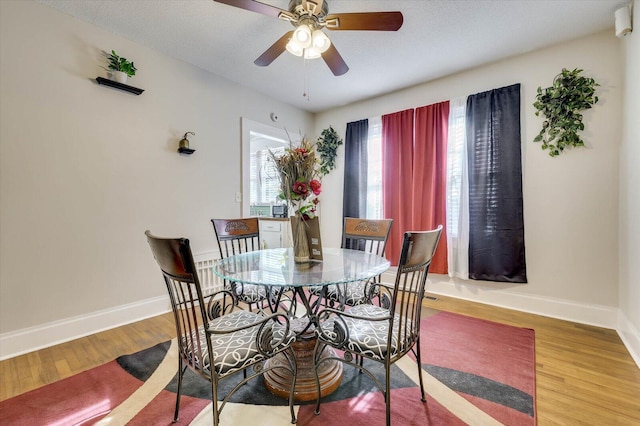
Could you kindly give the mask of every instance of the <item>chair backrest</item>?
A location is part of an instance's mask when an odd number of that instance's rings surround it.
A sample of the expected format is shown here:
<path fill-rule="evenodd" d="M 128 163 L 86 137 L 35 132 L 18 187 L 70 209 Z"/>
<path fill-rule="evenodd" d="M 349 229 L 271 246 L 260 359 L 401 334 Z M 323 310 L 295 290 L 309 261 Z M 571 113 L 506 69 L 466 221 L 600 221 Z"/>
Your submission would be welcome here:
<path fill-rule="evenodd" d="M 217 239 L 220 252 L 221 258 L 225 258 L 233 255 L 261 249 L 258 218 L 242 218 L 240 219 L 211 219 Z"/>
<path fill-rule="evenodd" d="M 356 218 L 345 217 L 344 222 L 344 230 L 343 235 L 342 248 L 365 251 L 380 256 L 384 256 L 386 245 L 393 219 L 380 219 L 380 220 Z"/>
<path fill-rule="evenodd" d="M 390 308 L 392 314 L 398 314 L 398 318 L 390 329 L 390 339 L 394 329 L 397 334 L 399 341 L 404 343 L 400 346 L 402 353 L 406 353 L 413 345 L 419 336 L 422 305 L 424 295 L 426 280 L 431 262 L 438 244 L 443 226 L 439 225 L 435 230 L 406 232 L 404 234 L 403 241 Z"/>
<path fill-rule="evenodd" d="M 154 236 L 147 230 L 145 234 L 154 257 L 162 272 L 170 299 L 176 327 L 179 352 L 184 361 L 199 374 L 208 377 L 208 365 L 203 365 L 202 359 L 208 364 L 208 354 L 212 352 L 209 339 L 206 340 L 207 347 L 203 347 L 199 334 L 201 330 L 208 328 L 208 320 L 202 290 L 196 270 L 188 238 L 161 238 Z"/>

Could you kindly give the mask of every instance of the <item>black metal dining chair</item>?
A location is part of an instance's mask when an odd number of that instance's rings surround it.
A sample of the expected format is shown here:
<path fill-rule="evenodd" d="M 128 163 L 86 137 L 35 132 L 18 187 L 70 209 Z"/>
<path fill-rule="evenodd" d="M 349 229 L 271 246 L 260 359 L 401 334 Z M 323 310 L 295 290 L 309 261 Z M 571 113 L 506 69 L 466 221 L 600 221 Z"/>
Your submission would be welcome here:
<path fill-rule="evenodd" d="M 251 218 L 227 219 L 211 219 L 216 236 L 221 257 L 222 258 L 262 249 L 259 228 L 259 218 Z M 272 313 L 280 310 L 285 310 L 291 312 L 295 312 L 296 300 L 293 290 L 288 287 L 272 287 L 250 284 L 246 284 L 229 281 L 225 281 L 225 288 L 233 293 L 239 302 L 245 302 L 251 311 L 253 307 L 260 309 L 269 308 Z"/>
<path fill-rule="evenodd" d="M 345 217 L 342 241 L 342 248 L 362 251 L 384 257 L 385 250 L 393 219 L 370 219 Z M 352 283 L 345 285 L 328 285 L 324 290 L 320 287 L 310 287 L 310 293 L 317 297 L 323 297 L 327 306 L 354 306 L 371 302 L 378 295 L 379 290 L 376 284 L 380 282 L 380 275 L 369 280 Z"/>
<path fill-rule="evenodd" d="M 177 375 L 178 385 L 174 417 L 174 422 L 178 421 L 183 377 L 187 367 L 210 382 L 214 426 L 218 426 L 220 413 L 231 396 L 248 381 L 274 369 L 284 369 L 293 376 L 289 400 L 292 423 L 296 422 L 293 404 L 294 387 L 297 370 L 296 360 L 291 345 L 296 339 L 286 315 L 278 314 L 266 316 L 236 308 L 235 297 L 227 290 L 221 290 L 205 297 L 197 274 L 188 238 L 159 238 L 146 231 L 147 240 L 154 257 L 162 272 L 171 303 L 176 327 L 179 354 Z M 242 371 L 245 377 L 218 403 L 218 382 Z M 280 353 L 284 355 L 285 363 L 273 363 L 268 367 L 264 367 L 264 361 Z M 247 374 L 249 367 L 253 367 L 253 373 Z"/>
<path fill-rule="evenodd" d="M 428 271 L 442 231 L 442 225 L 431 231 L 405 232 L 394 285 L 379 283 L 382 306 L 363 304 L 343 310 L 327 307 L 318 312 L 318 320 L 320 325 L 317 330 L 318 340 L 314 350 L 314 359 L 316 370 L 316 380 L 319 388 L 318 367 L 329 359 L 334 359 L 351 365 L 370 376 L 383 393 L 386 406 L 386 424 L 390 425 L 391 420 L 390 411 L 390 370 L 392 365 L 408 353 L 413 352 L 416 358 L 419 374 L 421 400 L 425 402 L 425 396 L 422 375 L 420 347 L 420 326 L 422 303 Z M 384 364 L 385 368 L 384 385 L 364 366 L 358 362 L 359 357 Z M 321 357 L 323 350 L 329 346 L 344 352 L 344 357 Z M 320 414 L 320 397 L 318 397 L 315 414 Z"/>
<path fill-rule="evenodd" d="M 261 249 L 261 245 L 259 229 L 259 222 L 258 218 L 242 218 L 238 219 L 211 219 L 217 240 L 221 258 L 226 258 L 230 256 L 247 252 Z M 245 302 L 251 311 L 253 307 L 263 308 L 264 303 L 268 301 L 269 293 L 269 289 L 263 286 L 225 281 L 225 288 L 233 293 L 239 302 Z"/>

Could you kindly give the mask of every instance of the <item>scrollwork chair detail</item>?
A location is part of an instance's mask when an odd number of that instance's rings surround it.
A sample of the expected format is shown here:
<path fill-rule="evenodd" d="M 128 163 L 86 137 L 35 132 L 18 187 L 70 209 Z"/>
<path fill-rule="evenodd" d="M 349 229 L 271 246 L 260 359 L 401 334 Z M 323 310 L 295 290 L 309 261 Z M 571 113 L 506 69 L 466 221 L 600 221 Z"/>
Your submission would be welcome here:
<path fill-rule="evenodd" d="M 235 297 L 227 290 L 221 290 L 205 297 L 197 274 L 188 238 L 159 238 L 146 231 L 147 239 L 154 257 L 161 270 L 171 302 L 177 334 L 178 352 L 178 387 L 174 417 L 174 422 L 178 421 L 183 377 L 187 367 L 211 382 L 213 421 L 214 426 L 218 426 L 220 413 L 231 396 L 248 381 L 270 370 L 278 368 L 288 370 L 296 380 L 297 370 L 296 362 L 291 346 L 295 339 L 287 317 L 278 313 L 267 317 L 249 311 L 235 310 Z M 218 404 L 218 382 L 241 371 L 246 375 Z M 284 353 L 287 363 L 263 369 L 263 362 L 279 353 Z M 294 388 L 292 383 L 289 401 L 292 423 L 296 422 L 293 401 Z M 253 374 L 246 374 L 249 367 L 253 367 Z"/>
<path fill-rule="evenodd" d="M 235 255 L 261 249 L 258 218 L 243 218 L 239 219 L 211 219 L 216 236 L 221 257 L 225 258 Z M 238 301 L 246 303 L 251 311 L 254 305 L 261 310 L 266 302 L 273 313 L 277 310 L 283 297 L 283 293 L 288 292 L 289 288 L 275 288 L 271 289 L 263 286 L 225 281 L 225 288 L 234 294 Z M 291 311 L 295 302 L 292 291 L 289 299 Z"/>
<path fill-rule="evenodd" d="M 369 304 L 362 304 L 343 310 L 327 307 L 318 313 L 320 326 L 317 330 L 318 340 L 314 350 L 314 359 L 316 370 L 316 380 L 319 384 L 317 374 L 319 365 L 329 359 L 335 359 L 353 366 L 371 377 L 383 393 L 386 406 L 386 424 L 390 426 L 390 367 L 410 351 L 415 355 L 418 367 L 421 396 L 421 400 L 425 402 L 425 396 L 422 375 L 420 347 L 420 325 L 422 304 L 429 267 L 442 232 L 442 224 L 433 231 L 405 232 L 394 285 L 379 283 L 381 296 L 389 299 L 388 308 Z M 385 365 L 385 381 L 384 385 L 366 368 L 357 362 L 358 358 L 365 358 Z M 326 346 L 330 346 L 345 352 L 343 357 L 319 358 Z M 320 398 L 317 399 L 316 414 L 320 414 Z"/>
<path fill-rule="evenodd" d="M 384 256 L 387 242 L 393 219 L 370 219 L 345 217 L 344 222 L 344 228 L 342 242 L 342 248 L 363 251 L 380 256 Z M 325 290 L 325 296 L 328 306 L 354 306 L 366 303 L 371 303 L 372 299 L 380 293 L 377 284 L 381 281 L 379 276 L 370 280 L 344 285 L 329 285 Z M 310 291 L 313 295 L 321 297 L 321 287 L 311 287 Z"/>

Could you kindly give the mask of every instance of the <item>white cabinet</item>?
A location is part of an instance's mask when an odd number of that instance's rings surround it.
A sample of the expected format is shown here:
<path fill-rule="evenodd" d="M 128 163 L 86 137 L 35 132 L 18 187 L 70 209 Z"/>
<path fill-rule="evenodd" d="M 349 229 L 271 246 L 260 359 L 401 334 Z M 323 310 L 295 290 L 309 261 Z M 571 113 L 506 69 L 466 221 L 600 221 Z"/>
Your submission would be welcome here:
<path fill-rule="evenodd" d="M 289 247 L 291 246 L 290 237 L 290 224 L 288 219 L 280 218 L 260 218 L 259 220 L 260 236 L 262 248 L 269 249 L 276 248 Z"/>

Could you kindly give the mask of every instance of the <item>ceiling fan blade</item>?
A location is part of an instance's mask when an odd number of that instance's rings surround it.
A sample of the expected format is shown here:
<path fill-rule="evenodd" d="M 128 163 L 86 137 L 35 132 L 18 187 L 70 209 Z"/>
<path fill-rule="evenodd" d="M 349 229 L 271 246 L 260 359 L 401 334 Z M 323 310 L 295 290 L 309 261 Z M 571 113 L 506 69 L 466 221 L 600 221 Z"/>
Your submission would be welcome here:
<path fill-rule="evenodd" d="M 322 53 L 322 57 L 325 62 L 335 76 L 339 76 L 345 74 L 349 69 L 349 68 L 335 47 L 332 42 L 328 50 Z"/>
<path fill-rule="evenodd" d="M 272 17 L 278 18 L 282 12 L 288 13 L 287 11 L 277 8 L 273 6 L 256 1 L 252 0 L 214 0 L 214 1 L 250 11 L 258 13 Z"/>
<path fill-rule="evenodd" d="M 330 30 L 362 30 L 385 31 L 396 31 L 403 25 L 403 16 L 401 12 L 366 12 L 362 13 L 343 13 L 327 15 L 325 19 L 326 28 Z"/>
<path fill-rule="evenodd" d="M 289 31 L 280 38 L 259 57 L 253 63 L 259 66 L 267 66 L 273 62 L 278 56 L 286 50 L 286 46 L 289 40 L 293 35 L 293 31 Z"/>

